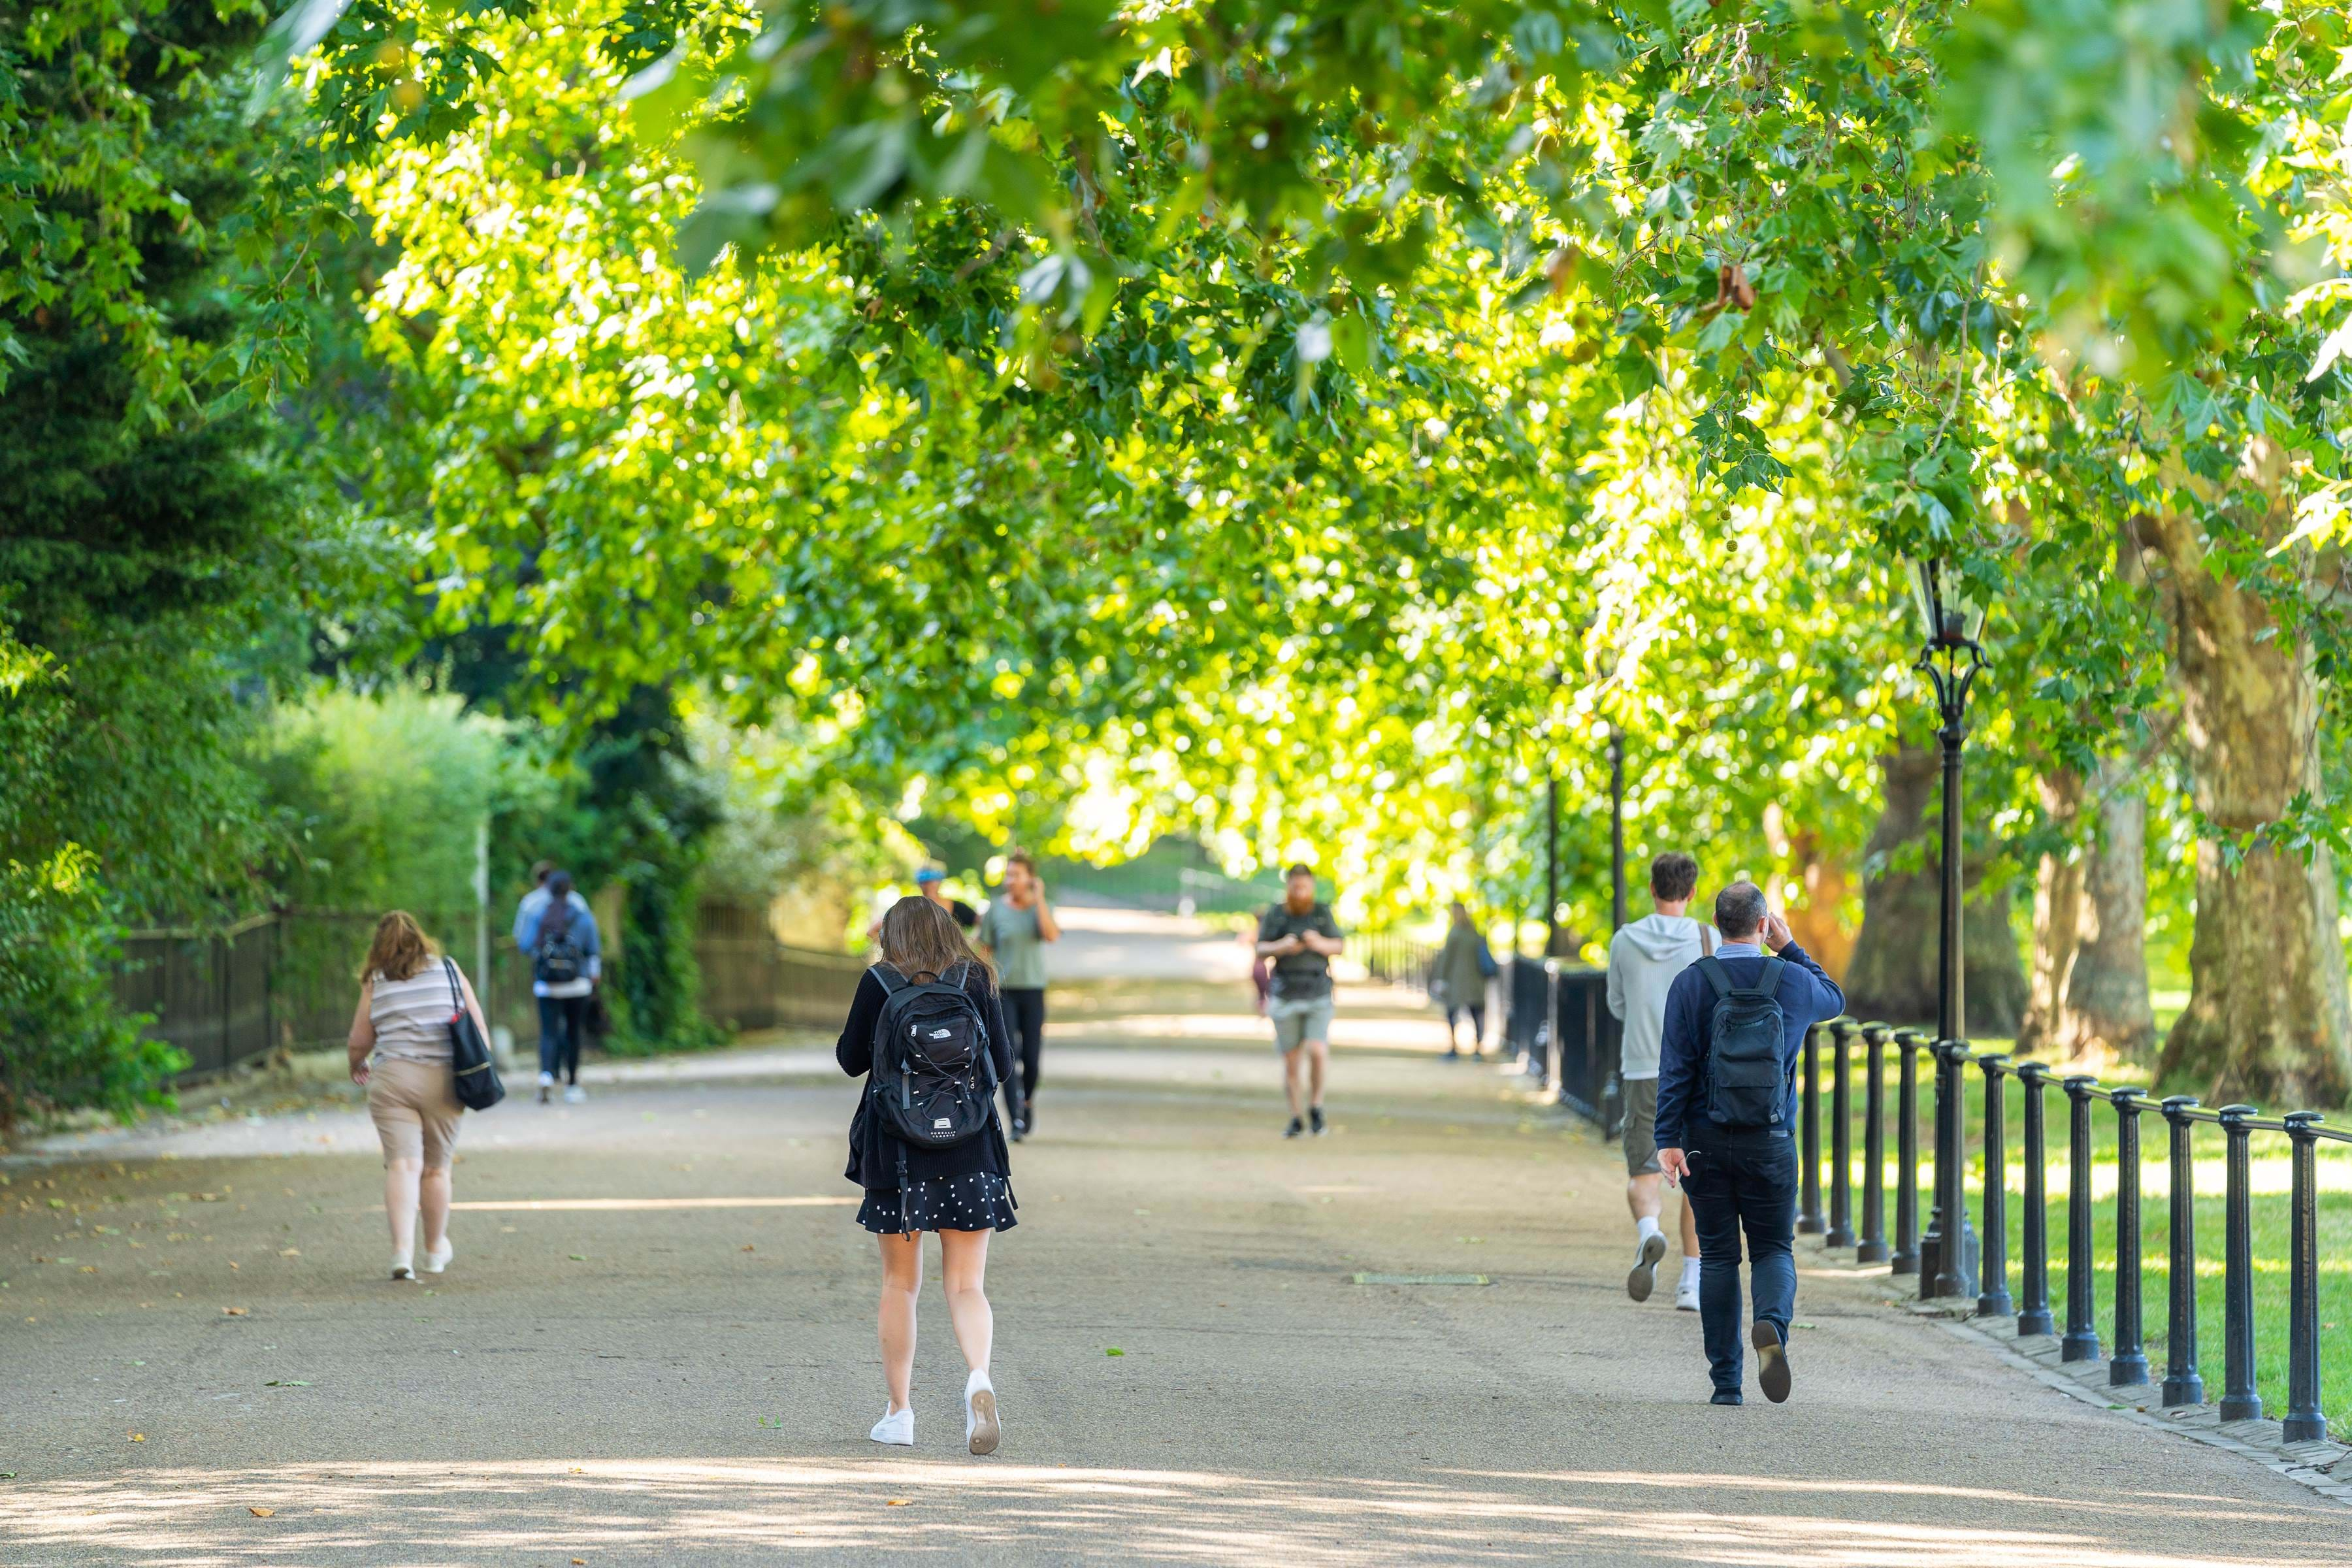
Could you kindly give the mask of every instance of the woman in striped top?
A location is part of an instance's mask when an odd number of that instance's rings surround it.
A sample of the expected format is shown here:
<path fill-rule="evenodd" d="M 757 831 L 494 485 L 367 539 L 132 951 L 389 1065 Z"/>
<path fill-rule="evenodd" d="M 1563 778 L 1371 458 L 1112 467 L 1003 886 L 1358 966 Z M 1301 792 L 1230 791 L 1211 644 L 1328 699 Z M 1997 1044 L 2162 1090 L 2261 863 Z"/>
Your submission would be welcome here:
<path fill-rule="evenodd" d="M 442 957 L 408 913 L 394 910 L 381 918 L 362 970 L 361 992 L 348 1042 L 352 1079 L 366 1088 L 371 1116 L 378 1131 L 385 1164 L 385 1208 L 392 1238 L 392 1279 L 414 1279 L 414 1245 L 421 1208 L 425 1246 L 425 1270 L 440 1273 L 454 1257 L 446 1231 L 451 1199 L 450 1170 L 461 1108 L 453 1092 L 451 1026 L 459 1005 L 468 1010 L 487 1038 L 488 1027 L 471 986 L 453 961 Z"/>

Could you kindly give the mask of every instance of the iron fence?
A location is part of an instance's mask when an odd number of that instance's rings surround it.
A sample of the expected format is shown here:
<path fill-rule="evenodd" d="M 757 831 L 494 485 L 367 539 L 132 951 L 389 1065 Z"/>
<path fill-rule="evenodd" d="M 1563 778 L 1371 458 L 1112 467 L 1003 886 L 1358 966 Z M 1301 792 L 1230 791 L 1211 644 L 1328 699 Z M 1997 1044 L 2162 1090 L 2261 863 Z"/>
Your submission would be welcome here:
<path fill-rule="evenodd" d="M 1514 957 L 1504 963 L 1503 993 L 1506 1002 L 1503 1039 L 1520 1058 L 1527 1075 L 1538 1084 L 1551 1087 L 1556 1103 L 1595 1122 L 1604 1133 L 1614 1137 L 1622 1123 L 1622 1027 L 1606 1005 L 1606 970 L 1559 960 Z"/>
<path fill-rule="evenodd" d="M 2198 1333 L 2195 1140 L 2202 1129 L 2219 1133 L 2223 1152 L 2223 1390 L 2215 1413 L 2222 1422 L 2260 1418 L 2263 1408 L 2255 1384 L 2257 1261 L 2252 1247 L 2252 1143 L 2256 1137 L 2284 1137 L 2290 1170 L 2286 1403 L 2280 1437 L 2288 1444 L 2326 1438 L 2321 1392 L 2323 1328 L 2319 1295 L 2317 1145 L 2324 1141 L 2352 1144 L 2352 1131 L 2326 1126 L 2316 1110 L 2265 1118 L 2251 1104 L 2207 1108 L 2188 1095 L 2151 1101 L 2148 1091 L 1969 1047 L 1918 1031 L 1840 1017 L 1808 1031 L 1800 1062 L 1801 1167 L 1797 1227 L 1864 1261 L 1886 1260 L 1896 1275 L 1917 1274 L 1923 1299 L 1972 1300 L 1978 1315 L 2014 1319 L 2018 1337 L 2054 1336 L 2063 1363 L 2101 1360 L 2096 1293 L 2100 1266 L 2111 1263 L 2113 1342 L 2104 1348 L 2109 1385 L 2122 1389 L 2151 1382 L 2145 1331 L 2142 1225 L 2142 1117 L 2154 1110 L 2166 1123 L 2168 1283 L 2159 1404 L 2167 1408 L 2207 1404 Z M 2063 1324 L 2051 1298 L 2050 1174 L 2047 1097 L 2053 1086 L 2066 1098 Z M 2112 1257 L 2098 1257 L 2093 1173 L 2096 1107 L 2115 1116 L 2116 1183 Z M 2021 1203 L 2017 1297 L 2010 1291 L 2007 1089 L 2014 1083 L 2021 1093 Z M 1967 1077 L 1971 1067 L 1982 1076 L 1981 1178 L 1974 1232 L 1967 1210 Z M 1935 1080 L 1934 1145 L 1920 1151 L 1916 1100 L 1923 1059 Z M 1856 1179 L 1853 1092 L 1855 1041 L 1860 1041 L 1862 1160 Z M 1828 1063 L 1829 1179 L 1823 1186 L 1822 1056 Z M 1895 1150 L 1890 1237 L 1885 1152 L 1891 1123 Z M 1897 1068 L 1891 1106 L 1885 1091 L 1885 1053 L 1892 1046 Z M 1922 1170 L 1932 1174 L 1927 1224 L 1919 1223 Z"/>
<path fill-rule="evenodd" d="M 1391 931 L 1353 933 L 1349 940 L 1372 981 L 1426 992 L 1436 952 L 1431 945 Z"/>

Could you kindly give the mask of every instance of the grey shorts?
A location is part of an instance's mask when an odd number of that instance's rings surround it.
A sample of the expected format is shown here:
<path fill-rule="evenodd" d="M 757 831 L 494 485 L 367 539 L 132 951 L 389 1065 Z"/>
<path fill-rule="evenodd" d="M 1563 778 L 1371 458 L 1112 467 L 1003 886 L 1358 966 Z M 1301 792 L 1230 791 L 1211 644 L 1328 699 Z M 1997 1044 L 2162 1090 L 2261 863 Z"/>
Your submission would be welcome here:
<path fill-rule="evenodd" d="M 1274 1026 L 1276 1048 L 1286 1055 L 1309 1041 L 1327 1041 L 1335 1009 L 1332 997 L 1328 995 L 1315 998 L 1287 999 L 1277 996 L 1269 1000 L 1266 1012 Z"/>
<path fill-rule="evenodd" d="M 1623 1080 L 1624 1117 L 1622 1138 L 1628 1175 L 1656 1174 L 1661 1171 L 1654 1137 L 1654 1121 L 1657 1096 L 1657 1080 L 1654 1078 Z"/>

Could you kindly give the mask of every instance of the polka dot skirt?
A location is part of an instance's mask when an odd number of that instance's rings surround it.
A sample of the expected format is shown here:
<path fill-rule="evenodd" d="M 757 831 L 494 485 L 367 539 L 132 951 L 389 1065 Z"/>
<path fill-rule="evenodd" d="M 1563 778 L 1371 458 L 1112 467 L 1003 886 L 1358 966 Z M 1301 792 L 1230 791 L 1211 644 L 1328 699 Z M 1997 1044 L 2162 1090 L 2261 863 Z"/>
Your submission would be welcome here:
<path fill-rule="evenodd" d="M 906 1193 L 903 1207 L 899 1190 L 869 1190 L 856 1217 L 863 1227 L 877 1235 L 943 1230 L 1008 1230 L 1017 1224 L 1007 1182 L 1002 1175 L 983 1172 L 951 1177 L 919 1179 Z"/>

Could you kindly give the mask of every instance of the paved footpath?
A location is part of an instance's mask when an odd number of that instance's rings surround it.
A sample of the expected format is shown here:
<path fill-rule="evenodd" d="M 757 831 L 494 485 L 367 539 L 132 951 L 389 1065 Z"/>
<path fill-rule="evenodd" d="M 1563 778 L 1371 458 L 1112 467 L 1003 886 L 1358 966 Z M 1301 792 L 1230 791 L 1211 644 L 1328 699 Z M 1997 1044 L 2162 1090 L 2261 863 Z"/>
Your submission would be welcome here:
<path fill-rule="evenodd" d="M 1622 1563 L 2119 1568 L 2345 1562 L 2352 1515 L 2254 1466 L 2063 1397 L 1936 1327 L 1891 1313 L 1853 1282 L 1809 1269 L 1801 1296 L 1790 1405 L 1709 1407 L 1696 1317 L 1627 1301 L 1620 1168 L 1607 1150 L 1517 1101 L 1492 1068 L 1438 1062 L 1426 1014 L 1354 1009 L 1369 1044 L 1340 1053 L 1331 1138 L 1284 1142 L 1270 1052 L 1229 994 L 1196 988 L 1066 1014 L 1051 1042 L 1039 1136 L 1015 1152 L 1022 1224 L 993 1248 L 1004 1447 L 987 1461 L 961 1451 L 961 1369 L 934 1284 L 924 1300 L 914 1451 L 879 1451 L 863 1435 L 882 1406 L 872 1326 L 877 1267 L 839 1174 L 853 1089 L 806 1047 L 770 1048 L 761 1072 L 713 1057 L 710 1077 L 607 1074 L 583 1108 L 513 1103 L 466 1127 L 453 1270 L 428 1286 L 385 1280 L 373 1134 L 348 1108 L 187 1131 L 11 1172 L 1 1197 L 0 1563 L 14 1565 L 906 1563 Z M 1354 1284 L 1357 1273 L 1485 1275 L 1487 1286 Z"/>

